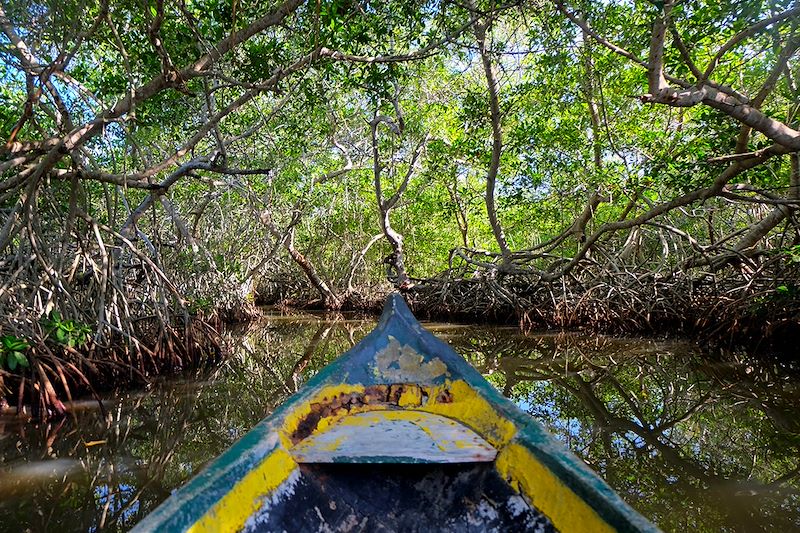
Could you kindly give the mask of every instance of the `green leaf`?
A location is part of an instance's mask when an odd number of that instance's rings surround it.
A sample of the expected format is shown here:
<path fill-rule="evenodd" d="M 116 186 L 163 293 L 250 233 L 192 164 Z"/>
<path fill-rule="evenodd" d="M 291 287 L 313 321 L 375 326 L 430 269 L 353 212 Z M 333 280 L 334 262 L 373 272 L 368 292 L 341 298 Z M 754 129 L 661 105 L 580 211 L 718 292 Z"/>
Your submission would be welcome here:
<path fill-rule="evenodd" d="M 26 341 L 23 339 L 18 338 L 12 335 L 6 335 L 2 337 L 2 345 L 5 351 L 24 351 L 29 347 Z"/>
<path fill-rule="evenodd" d="M 27 368 L 29 367 L 29 363 L 27 358 L 26 358 L 24 354 L 16 352 L 17 358 L 17 360 L 18 364 L 22 367 Z"/>
<path fill-rule="evenodd" d="M 7 365 L 10 370 L 15 370 L 17 366 L 18 362 L 18 361 L 13 352 L 7 354 Z"/>

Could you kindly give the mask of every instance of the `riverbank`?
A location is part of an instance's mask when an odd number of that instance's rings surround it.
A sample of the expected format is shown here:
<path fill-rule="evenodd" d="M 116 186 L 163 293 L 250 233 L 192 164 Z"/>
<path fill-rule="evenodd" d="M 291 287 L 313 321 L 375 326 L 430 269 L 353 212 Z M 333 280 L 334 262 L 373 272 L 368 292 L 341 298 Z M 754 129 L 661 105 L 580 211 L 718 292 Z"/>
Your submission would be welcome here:
<path fill-rule="evenodd" d="M 686 279 L 657 279 L 652 276 L 624 280 L 609 278 L 588 283 L 537 284 L 510 276 L 492 279 L 417 280 L 402 292 L 418 318 L 478 325 L 514 325 L 524 333 L 536 330 L 573 330 L 593 334 L 631 335 L 687 339 L 705 349 L 737 349 L 765 359 L 797 362 L 796 340 L 800 334 L 800 300 L 795 292 L 781 289 L 782 285 L 750 284 L 747 288 Z M 75 396 L 146 384 L 157 376 L 170 375 L 189 369 L 212 367 L 228 357 L 231 350 L 220 342 L 222 330 L 232 324 L 249 322 L 260 316 L 251 296 L 236 303 L 190 315 L 182 323 L 170 326 L 139 324 L 135 343 L 121 337 L 101 343 L 89 340 L 79 348 L 45 336 L 39 344 L 29 343 L 25 355 L 27 366 L 0 370 L 0 407 L 13 408 L 34 417 L 57 417 L 66 414 L 64 403 Z M 338 311 L 377 316 L 391 287 L 383 286 L 352 292 L 341 301 Z M 304 309 L 325 310 L 321 302 L 300 290 L 270 302 L 255 298 L 258 303 L 272 303 L 287 312 Z"/>
<path fill-rule="evenodd" d="M 478 324 L 516 325 L 524 332 L 539 329 L 579 330 L 590 333 L 677 337 L 691 340 L 704 347 L 745 350 L 749 352 L 789 359 L 797 359 L 796 340 L 800 334 L 800 294 L 778 281 L 764 281 L 747 284 L 730 279 L 720 282 L 710 279 L 693 280 L 687 277 L 660 278 L 647 274 L 642 276 L 608 277 L 587 282 L 540 284 L 518 277 L 487 279 L 437 279 L 417 280 L 402 292 L 417 316 L 430 320 L 447 320 Z M 338 310 L 378 314 L 391 288 L 382 287 L 348 295 Z M 312 297 L 297 295 L 270 302 L 286 309 L 309 309 L 324 310 L 321 300 Z"/>
<path fill-rule="evenodd" d="M 228 355 L 225 346 L 221 343 L 220 332 L 224 324 L 216 313 L 209 317 L 196 315 L 181 323 L 174 324 L 152 321 L 141 321 L 136 324 L 135 336 L 118 336 L 100 341 L 87 335 L 79 343 L 47 333 L 34 338 L 19 333 L 16 342 L 25 342 L 17 353 L 25 362 L 12 368 L 0 369 L 0 409 L 14 410 L 16 414 L 35 419 L 63 417 L 67 412 L 66 404 L 74 398 L 89 395 L 99 397 L 100 393 L 120 389 L 143 386 L 157 376 L 173 375 L 188 370 L 216 366 Z"/>

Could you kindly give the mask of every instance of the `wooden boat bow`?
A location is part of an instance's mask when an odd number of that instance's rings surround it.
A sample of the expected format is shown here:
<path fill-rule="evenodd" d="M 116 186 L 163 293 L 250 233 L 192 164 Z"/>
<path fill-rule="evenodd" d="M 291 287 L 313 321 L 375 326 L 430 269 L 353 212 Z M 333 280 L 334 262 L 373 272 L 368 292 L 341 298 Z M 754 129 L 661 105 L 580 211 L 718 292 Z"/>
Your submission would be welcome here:
<path fill-rule="evenodd" d="M 546 432 L 541 425 L 498 392 L 453 349 L 420 326 L 399 293 L 389 296 L 377 327 L 360 342 L 308 381 L 299 391 L 148 516 L 134 531 L 249 531 L 342 529 L 349 524 L 357 530 L 412 530 L 617 531 L 657 531 L 656 527 L 639 515 L 578 458 Z"/>

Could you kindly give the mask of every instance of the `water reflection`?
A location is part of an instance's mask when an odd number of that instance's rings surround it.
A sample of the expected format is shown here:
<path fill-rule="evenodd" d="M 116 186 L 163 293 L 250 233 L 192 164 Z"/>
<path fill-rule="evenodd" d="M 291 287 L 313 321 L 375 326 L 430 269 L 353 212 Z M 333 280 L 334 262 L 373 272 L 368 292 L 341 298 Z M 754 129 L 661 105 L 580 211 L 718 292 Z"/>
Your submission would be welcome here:
<path fill-rule="evenodd" d="M 784 531 L 800 529 L 800 464 L 800 390 L 792 372 L 727 356 L 710 363 L 687 344 L 558 334 L 522 336 L 512 329 L 434 324 L 429 326 L 461 353 L 496 386 L 544 424 L 597 471 L 634 506 L 666 530 L 731 531 Z M 179 486 L 294 392 L 308 377 L 363 337 L 373 327 L 373 321 L 347 320 L 326 321 L 307 315 L 300 317 L 277 316 L 228 335 L 238 355 L 210 374 L 157 384 L 148 390 L 115 395 L 101 410 L 95 402 L 75 404 L 71 417 L 59 423 L 34 425 L 0 417 L 0 531 L 70 531 L 127 530 Z"/>
<path fill-rule="evenodd" d="M 800 529 L 800 502 L 797 479 L 800 472 L 800 419 L 797 381 L 783 369 L 737 361 L 732 354 L 724 364 L 705 363 L 688 344 L 645 341 L 629 341 L 568 335 L 552 335 L 523 339 L 505 333 L 477 332 L 467 338 L 451 339 L 455 348 L 469 358 L 500 389 L 538 419 L 604 477 L 626 500 L 666 530 L 739 531 L 787 531 Z"/>

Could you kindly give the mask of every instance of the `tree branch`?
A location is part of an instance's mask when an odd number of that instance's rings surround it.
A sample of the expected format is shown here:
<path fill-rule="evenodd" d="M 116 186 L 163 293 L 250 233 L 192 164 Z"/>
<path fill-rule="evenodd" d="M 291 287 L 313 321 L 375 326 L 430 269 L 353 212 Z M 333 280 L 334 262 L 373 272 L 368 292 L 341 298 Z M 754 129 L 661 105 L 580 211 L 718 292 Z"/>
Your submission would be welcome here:
<path fill-rule="evenodd" d="M 709 63 L 702 77 L 698 81 L 702 83 L 710 78 L 711 75 L 724 55 L 726 53 L 739 44 L 745 39 L 754 35 L 773 24 L 793 17 L 800 14 L 800 6 L 798 6 L 758 22 L 739 32 L 723 44 Z"/>

